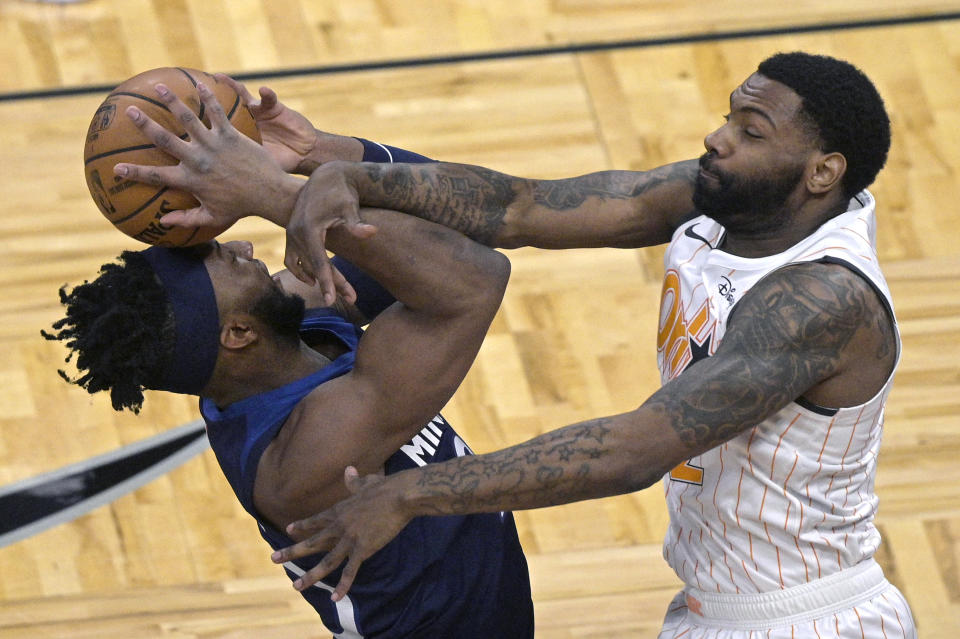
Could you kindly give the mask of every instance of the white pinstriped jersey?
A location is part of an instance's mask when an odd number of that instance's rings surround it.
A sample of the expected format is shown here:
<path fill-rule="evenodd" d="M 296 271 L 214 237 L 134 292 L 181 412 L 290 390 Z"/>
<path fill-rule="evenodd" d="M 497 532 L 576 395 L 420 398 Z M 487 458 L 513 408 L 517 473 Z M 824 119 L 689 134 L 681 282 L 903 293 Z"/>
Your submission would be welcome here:
<path fill-rule="evenodd" d="M 863 405 L 829 410 L 804 403 L 792 403 L 757 426 L 677 467 L 663 479 L 671 522 L 664 544 L 664 557 L 686 584 L 703 591 L 734 594 L 766 592 L 799 585 L 837 572 L 872 556 L 881 541 L 873 522 L 877 506 L 874 484 L 883 419 L 883 407 L 892 383 L 892 374 L 878 394 Z M 724 228 L 704 215 L 679 227 L 665 255 L 666 272 L 662 291 L 658 340 L 658 362 L 663 383 L 675 377 L 692 363 L 715 352 L 723 337 L 730 312 L 745 293 L 765 275 L 788 264 L 815 261 L 842 262 L 866 278 L 878 291 L 892 313 L 889 291 L 876 260 L 874 198 L 865 190 L 851 200 L 848 210 L 787 251 L 773 256 L 751 259 L 738 257 L 714 248 L 721 243 Z"/>

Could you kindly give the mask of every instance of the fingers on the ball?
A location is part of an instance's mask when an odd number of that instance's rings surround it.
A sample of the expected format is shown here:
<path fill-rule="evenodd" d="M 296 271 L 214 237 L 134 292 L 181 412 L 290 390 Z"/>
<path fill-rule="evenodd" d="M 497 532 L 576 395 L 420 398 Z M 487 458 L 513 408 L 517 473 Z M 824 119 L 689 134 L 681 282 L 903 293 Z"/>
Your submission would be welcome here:
<path fill-rule="evenodd" d="M 177 210 L 165 214 L 160 218 L 159 222 L 167 226 L 171 226 L 182 227 L 187 219 L 186 211 L 182 210 Z"/>
<path fill-rule="evenodd" d="M 242 99 L 250 95 L 246 90 L 245 86 L 230 76 L 224 73 L 217 72 L 213 74 L 215 79 L 219 82 L 222 82 L 230 86 Z M 246 96 L 243 94 L 246 93 Z"/>
<path fill-rule="evenodd" d="M 254 108 L 260 105 L 260 101 L 254 98 L 245 85 L 226 74 L 222 73 L 215 73 L 214 76 L 218 81 L 223 82 L 232 88 L 235 93 L 239 96 L 244 105 L 250 108 Z"/>
<path fill-rule="evenodd" d="M 216 128 L 224 128 L 231 129 L 232 127 L 226 114 L 223 108 L 210 88 L 202 82 L 198 82 L 197 87 L 199 96 L 206 108 L 211 124 Z"/>
<path fill-rule="evenodd" d="M 183 125 L 185 130 L 195 139 L 202 135 L 206 132 L 206 127 L 198 117 L 178 96 L 162 83 L 158 83 L 155 88 L 160 100 L 177 119 Z"/>
<path fill-rule="evenodd" d="M 119 176 L 154 186 L 166 186 L 176 188 L 180 186 L 176 178 L 178 166 L 170 166 L 140 165 L 125 163 L 118 163 L 114 168 L 114 173 Z"/>
<path fill-rule="evenodd" d="M 214 221 L 207 211 L 201 207 L 196 207 L 191 209 L 173 211 L 166 214 L 158 220 L 164 225 L 181 227 L 186 228 L 193 228 L 207 226 L 211 226 Z"/>
<path fill-rule="evenodd" d="M 148 139 L 158 148 L 179 158 L 186 146 L 185 142 L 172 132 L 160 125 L 140 109 L 132 105 L 127 107 L 126 114 Z"/>

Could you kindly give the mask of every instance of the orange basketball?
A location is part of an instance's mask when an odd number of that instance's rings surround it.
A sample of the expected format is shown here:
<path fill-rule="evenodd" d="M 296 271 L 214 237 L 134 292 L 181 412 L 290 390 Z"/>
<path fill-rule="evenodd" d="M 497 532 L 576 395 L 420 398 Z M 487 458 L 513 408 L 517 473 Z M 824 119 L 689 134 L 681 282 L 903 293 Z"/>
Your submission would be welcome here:
<path fill-rule="evenodd" d="M 197 82 L 201 81 L 209 87 L 227 114 L 234 127 L 259 143 L 261 138 L 253 117 L 230 86 L 202 71 L 184 68 L 165 67 L 146 71 L 127 80 L 114 89 L 97 109 L 89 127 L 84 150 L 85 175 L 89 190 L 101 212 L 113 225 L 129 236 L 146 243 L 167 246 L 185 246 L 207 241 L 226 229 L 189 229 L 166 226 L 158 221 L 167 212 L 198 206 L 198 202 L 190 193 L 140 183 L 114 175 L 114 166 L 122 162 L 146 165 L 174 165 L 180 161 L 153 145 L 124 113 L 128 105 L 135 105 L 155 121 L 184 139 L 188 137 L 182 125 L 159 100 L 154 89 L 154 84 L 163 83 L 209 126 L 209 120 L 196 89 Z"/>

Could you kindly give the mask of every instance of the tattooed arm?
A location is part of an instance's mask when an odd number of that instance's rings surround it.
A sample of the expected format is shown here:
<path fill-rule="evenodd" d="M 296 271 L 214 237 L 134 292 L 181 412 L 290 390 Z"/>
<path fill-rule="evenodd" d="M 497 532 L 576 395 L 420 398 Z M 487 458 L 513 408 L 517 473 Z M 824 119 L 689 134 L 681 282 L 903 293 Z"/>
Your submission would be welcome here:
<path fill-rule="evenodd" d="M 287 531 L 296 539 L 314 536 L 273 555 L 277 562 L 323 550 L 331 552 L 296 585 L 302 588 L 310 585 L 348 559 L 334 597 L 344 596 L 361 562 L 393 538 L 414 516 L 447 515 L 536 508 L 636 491 L 652 485 L 677 464 L 714 447 L 756 425 L 802 395 L 831 406 L 857 405 L 875 394 L 892 371 L 896 357 L 892 320 L 867 282 L 841 265 L 801 264 L 778 270 L 753 287 L 742 299 L 717 352 L 670 381 L 634 411 L 571 425 L 497 452 L 434 464 L 385 477 L 357 477 L 348 470 L 347 483 L 354 495 L 328 511 L 292 525 Z"/>
<path fill-rule="evenodd" d="M 359 225 L 359 206 L 391 208 L 451 227 L 486 245 L 503 248 L 530 246 L 545 248 L 648 246 L 667 242 L 676 226 L 693 212 L 692 195 L 697 173 L 697 161 L 691 159 L 644 172 L 608 171 L 560 180 L 534 180 L 515 177 L 477 166 L 445 163 L 415 164 L 386 164 L 333 162 L 322 165 L 311 176 L 301 193 L 288 227 L 286 267 L 308 282 L 326 266 L 322 239 L 326 229 L 335 224 Z"/>

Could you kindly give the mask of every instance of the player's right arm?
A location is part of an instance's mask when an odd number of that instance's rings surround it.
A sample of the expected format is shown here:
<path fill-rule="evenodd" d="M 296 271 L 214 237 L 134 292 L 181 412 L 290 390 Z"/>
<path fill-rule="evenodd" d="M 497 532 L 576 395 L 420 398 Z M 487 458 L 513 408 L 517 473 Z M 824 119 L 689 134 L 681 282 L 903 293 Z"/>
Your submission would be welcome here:
<path fill-rule="evenodd" d="M 288 240 L 286 264 L 297 276 L 309 280 L 322 271 L 325 263 L 324 234 L 331 226 L 356 224 L 358 206 L 383 207 L 401 211 L 451 227 L 488 246 L 507 248 L 530 246 L 543 248 L 606 247 L 632 248 L 666 243 L 679 223 L 694 213 L 692 198 L 698 167 L 695 159 L 642 172 L 607 171 L 559 180 L 538 180 L 515 177 L 478 166 L 447 163 L 417 164 L 386 164 L 330 162 L 315 170 L 302 190 L 287 228 Z"/>
<path fill-rule="evenodd" d="M 645 172 L 607 171 L 562 180 L 528 180 L 469 165 L 443 164 L 427 168 L 409 164 L 393 167 L 372 164 L 324 169 L 333 173 L 350 170 L 351 188 L 359 195 L 355 206 L 349 202 L 350 215 L 361 205 L 402 211 L 451 227 L 487 245 L 508 248 L 523 246 L 558 248 L 595 246 L 628 247 L 644 246 L 666 242 L 680 219 L 692 210 L 691 195 L 697 164 L 685 161 Z M 364 158 L 364 144 L 356 138 L 332 134 L 315 129 L 306 117 L 280 102 L 274 90 L 261 86 L 258 100 L 242 84 L 223 74 L 217 74 L 217 78 L 233 87 L 255 117 L 265 147 L 286 171 L 310 175 L 322 166 L 336 161 L 359 162 Z M 340 195 L 331 194 L 302 208 L 304 226 L 320 219 Z M 325 182 L 329 179 L 321 172 L 314 181 Z M 416 155 L 393 149 L 407 157 Z M 324 194 L 326 187 L 317 187 Z"/>
<path fill-rule="evenodd" d="M 399 300 L 372 320 L 360 342 L 352 371 L 319 386 L 301 402 L 263 456 L 257 471 L 254 499 L 259 511 L 278 528 L 332 505 L 349 494 L 342 482 L 342 469 L 349 464 L 373 473 L 427 424 L 449 400 L 471 366 L 501 300 L 509 274 L 508 258 L 445 227 L 392 211 L 363 209 L 362 216 L 381 230 L 369 240 L 360 240 L 341 228 L 330 232 L 330 247 L 364 269 Z"/>

